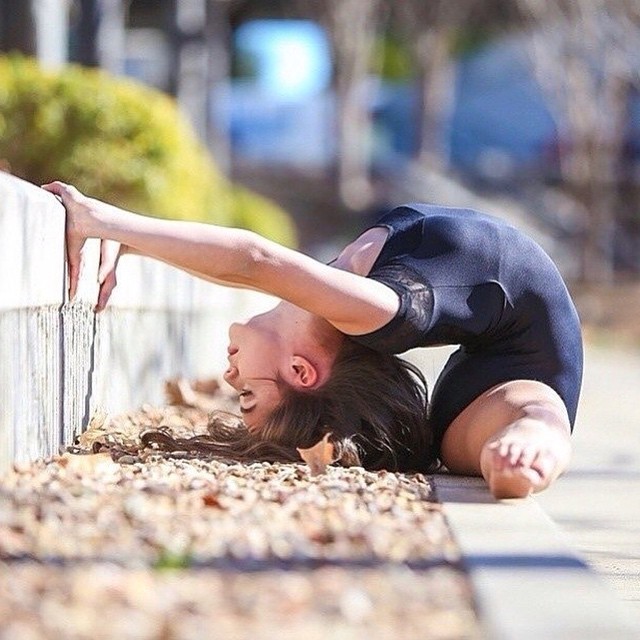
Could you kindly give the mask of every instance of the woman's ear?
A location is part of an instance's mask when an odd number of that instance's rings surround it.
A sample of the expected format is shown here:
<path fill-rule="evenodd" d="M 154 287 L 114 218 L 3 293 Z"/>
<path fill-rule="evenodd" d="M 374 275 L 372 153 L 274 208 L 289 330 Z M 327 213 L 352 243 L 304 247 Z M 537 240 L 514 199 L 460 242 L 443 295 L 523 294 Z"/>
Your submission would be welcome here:
<path fill-rule="evenodd" d="M 311 388 L 315 386 L 319 379 L 319 374 L 317 369 L 308 359 L 303 356 L 295 355 L 291 357 L 290 365 L 293 376 L 293 384 L 302 388 Z"/>

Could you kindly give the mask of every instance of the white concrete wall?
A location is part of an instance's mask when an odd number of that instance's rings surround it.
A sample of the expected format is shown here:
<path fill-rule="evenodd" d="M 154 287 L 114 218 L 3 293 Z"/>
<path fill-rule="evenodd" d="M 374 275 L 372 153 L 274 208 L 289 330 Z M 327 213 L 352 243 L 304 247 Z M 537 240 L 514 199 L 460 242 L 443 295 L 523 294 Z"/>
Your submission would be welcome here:
<path fill-rule="evenodd" d="M 64 209 L 53 196 L 34 186 L 0 171 L 0 470 L 15 460 L 27 460 L 56 453 L 62 444 L 68 444 L 85 425 L 97 406 L 113 413 L 134 409 L 143 403 L 162 403 L 163 380 L 174 375 L 197 376 L 219 375 L 226 366 L 227 325 L 233 320 L 270 307 L 275 300 L 261 295 L 212 285 L 150 259 L 127 256 L 120 261 L 117 286 L 108 309 L 96 316 L 93 312 L 97 291 L 98 242 L 93 241 L 75 302 L 67 302 L 64 254 Z"/>

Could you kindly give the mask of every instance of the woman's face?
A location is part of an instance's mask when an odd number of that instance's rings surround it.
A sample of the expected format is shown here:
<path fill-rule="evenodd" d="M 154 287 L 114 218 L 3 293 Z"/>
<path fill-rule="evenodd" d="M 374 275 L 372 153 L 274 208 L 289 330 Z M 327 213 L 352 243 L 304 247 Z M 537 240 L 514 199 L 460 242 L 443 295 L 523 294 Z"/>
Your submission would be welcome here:
<path fill-rule="evenodd" d="M 228 353 L 229 367 L 223 375 L 224 380 L 232 386 L 239 394 L 240 410 L 247 428 L 253 432 L 260 431 L 268 416 L 277 406 L 282 398 L 276 381 L 282 377 L 281 366 L 283 356 L 282 349 L 282 338 L 273 326 L 268 313 L 250 319 L 246 324 L 235 323 L 230 326 Z"/>
<path fill-rule="evenodd" d="M 258 432 L 264 425 L 267 418 L 280 403 L 282 396 L 279 386 L 280 381 L 298 389 L 311 389 L 324 384 L 330 373 L 332 363 L 342 338 L 340 333 L 323 320 L 289 303 L 281 302 L 272 310 L 253 317 L 245 323 L 235 323 L 230 326 L 228 353 L 229 367 L 222 377 L 240 394 L 240 406 L 244 421 L 251 432 Z"/>

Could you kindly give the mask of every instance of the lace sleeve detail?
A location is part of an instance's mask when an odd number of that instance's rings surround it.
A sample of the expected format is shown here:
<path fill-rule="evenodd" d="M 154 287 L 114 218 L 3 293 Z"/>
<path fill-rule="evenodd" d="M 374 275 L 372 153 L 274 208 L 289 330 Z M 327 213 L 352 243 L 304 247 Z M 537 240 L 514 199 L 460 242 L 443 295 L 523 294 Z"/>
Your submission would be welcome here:
<path fill-rule="evenodd" d="M 405 264 L 397 263 L 390 263 L 375 269 L 369 274 L 370 278 L 380 281 L 394 290 L 400 297 L 400 306 L 397 314 L 391 321 L 379 329 L 370 333 L 356 336 L 349 336 L 354 340 L 377 351 L 389 353 L 400 353 L 423 344 L 432 319 L 433 309 L 433 297 L 431 287 L 421 279 L 420 275 Z"/>

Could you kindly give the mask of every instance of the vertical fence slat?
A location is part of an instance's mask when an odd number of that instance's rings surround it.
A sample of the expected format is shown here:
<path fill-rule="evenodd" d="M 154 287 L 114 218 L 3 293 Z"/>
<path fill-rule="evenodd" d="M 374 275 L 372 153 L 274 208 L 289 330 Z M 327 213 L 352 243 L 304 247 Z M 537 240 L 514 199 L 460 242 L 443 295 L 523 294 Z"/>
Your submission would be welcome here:
<path fill-rule="evenodd" d="M 0 370 L 0 468 L 5 467 L 13 460 L 24 460 L 56 452 L 59 446 L 62 402 L 60 384 L 61 377 L 60 308 L 63 303 L 64 279 L 64 209 L 50 194 L 6 174 L 0 173 Z"/>
<path fill-rule="evenodd" d="M 31 184 L 0 172 L 0 387 L 0 471 L 16 460 L 27 460 L 56 453 L 61 444 L 69 444 L 99 406 L 111 414 L 133 409 L 146 402 L 162 403 L 164 379 L 180 375 L 191 377 L 219 375 L 226 367 L 227 326 L 232 320 L 271 307 L 275 301 L 267 296 L 215 286 L 160 263 L 130 255 L 120 262 L 117 287 L 107 310 L 96 317 L 93 310 L 97 294 L 98 240 L 90 240 L 86 257 L 87 262 L 75 301 L 68 303 L 65 294 L 64 233 L 64 209 L 54 197 Z"/>

